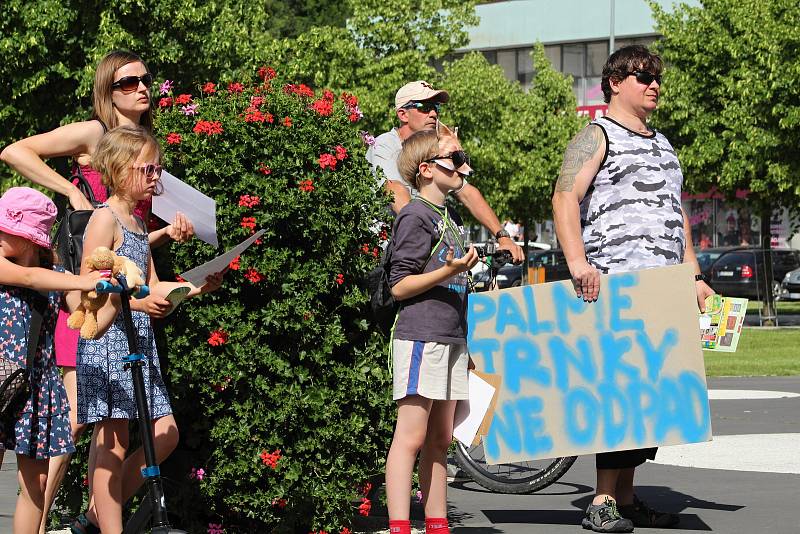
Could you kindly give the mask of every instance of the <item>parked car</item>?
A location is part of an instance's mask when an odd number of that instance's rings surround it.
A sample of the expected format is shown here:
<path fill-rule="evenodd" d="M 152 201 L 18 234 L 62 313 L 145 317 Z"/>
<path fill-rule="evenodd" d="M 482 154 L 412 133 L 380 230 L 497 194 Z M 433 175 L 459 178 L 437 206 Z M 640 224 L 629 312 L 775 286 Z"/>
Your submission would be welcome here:
<path fill-rule="evenodd" d="M 704 275 L 709 279 L 711 278 L 711 268 L 715 261 L 723 254 L 738 247 L 720 247 L 716 248 L 699 249 L 695 251 L 698 263 L 702 273 Z"/>
<path fill-rule="evenodd" d="M 543 266 L 545 270 L 545 282 L 568 279 L 570 275 L 563 252 L 559 249 L 553 250 L 539 250 L 528 253 L 528 266 L 537 267 Z M 518 265 L 508 264 L 499 269 L 497 276 L 497 288 L 502 289 L 522 285 L 523 264 Z M 473 277 L 473 281 L 476 291 L 484 291 L 488 289 L 487 285 L 489 276 L 488 269 Z"/>
<path fill-rule="evenodd" d="M 796 269 L 785 274 L 785 276 L 781 284 L 780 300 L 800 300 L 800 269 Z"/>
<path fill-rule="evenodd" d="M 710 281 L 712 287 L 716 292 L 726 296 L 747 298 L 757 300 L 761 300 L 764 296 L 763 278 L 765 251 L 759 248 L 737 248 L 724 253 L 712 264 Z M 780 297 L 781 291 L 781 283 L 788 272 L 800 268 L 800 251 L 793 249 L 771 249 L 773 272 L 773 278 L 770 282 L 774 296 Z M 757 282 L 762 279 L 761 285 Z"/>

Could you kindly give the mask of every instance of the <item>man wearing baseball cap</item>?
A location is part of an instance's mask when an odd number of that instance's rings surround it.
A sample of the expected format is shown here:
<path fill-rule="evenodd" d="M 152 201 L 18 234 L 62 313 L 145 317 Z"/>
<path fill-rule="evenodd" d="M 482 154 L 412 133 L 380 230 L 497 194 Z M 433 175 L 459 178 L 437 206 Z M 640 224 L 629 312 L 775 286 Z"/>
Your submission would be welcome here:
<path fill-rule="evenodd" d="M 401 125 L 377 137 L 374 144 L 367 150 L 367 159 L 375 170 L 380 166 L 386 179 L 381 184 L 394 195 L 392 208 L 396 214 L 407 204 L 416 192 L 411 186 L 403 180 L 397 167 L 397 158 L 401 150 L 403 141 L 417 131 L 435 129 L 437 124 L 441 105 L 450 100 L 447 91 L 434 89 L 430 83 L 421 80 L 407 83 L 397 91 L 395 98 L 395 110 Z M 461 188 L 453 193 L 478 221 L 487 228 L 498 241 L 499 248 L 510 251 L 516 264 L 523 260 L 522 248 L 516 245 L 478 189 L 465 180 Z"/>

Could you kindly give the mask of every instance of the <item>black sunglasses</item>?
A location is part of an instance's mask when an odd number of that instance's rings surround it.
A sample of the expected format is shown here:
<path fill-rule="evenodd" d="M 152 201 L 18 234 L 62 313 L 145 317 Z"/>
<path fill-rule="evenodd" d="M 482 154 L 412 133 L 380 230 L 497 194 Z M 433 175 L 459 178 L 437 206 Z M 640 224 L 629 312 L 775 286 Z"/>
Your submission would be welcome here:
<path fill-rule="evenodd" d="M 412 101 L 401 107 L 404 109 L 415 109 L 423 113 L 429 113 L 434 110 L 438 113 L 440 113 L 442 103 L 433 101 Z"/>
<path fill-rule="evenodd" d="M 451 159 L 456 170 L 465 164 L 470 165 L 470 160 L 469 156 L 464 150 L 455 151 L 448 155 L 436 155 L 424 161 L 426 162 L 432 162 L 438 159 Z"/>
<path fill-rule="evenodd" d="M 111 84 L 112 91 L 114 89 L 119 89 L 125 93 L 130 93 L 134 91 L 138 88 L 140 81 L 147 89 L 152 86 L 154 79 L 153 75 L 151 73 L 147 73 L 141 76 L 126 76 Z"/>
<path fill-rule="evenodd" d="M 637 82 L 647 86 L 649 86 L 655 80 L 660 86 L 662 78 L 660 74 L 654 74 L 647 71 L 635 70 L 637 71 L 628 72 L 627 74 L 628 76 L 632 75 L 636 77 Z"/>

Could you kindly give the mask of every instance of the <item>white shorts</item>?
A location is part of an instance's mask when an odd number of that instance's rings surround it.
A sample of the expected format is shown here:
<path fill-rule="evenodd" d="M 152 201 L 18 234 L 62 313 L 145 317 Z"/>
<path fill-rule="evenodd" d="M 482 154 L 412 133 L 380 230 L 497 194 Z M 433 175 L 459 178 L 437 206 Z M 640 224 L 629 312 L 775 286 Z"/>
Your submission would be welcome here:
<path fill-rule="evenodd" d="M 442 343 L 394 339 L 392 344 L 393 376 L 393 399 L 398 400 L 410 395 L 417 395 L 434 400 L 468 400 L 468 353 L 466 343 Z"/>

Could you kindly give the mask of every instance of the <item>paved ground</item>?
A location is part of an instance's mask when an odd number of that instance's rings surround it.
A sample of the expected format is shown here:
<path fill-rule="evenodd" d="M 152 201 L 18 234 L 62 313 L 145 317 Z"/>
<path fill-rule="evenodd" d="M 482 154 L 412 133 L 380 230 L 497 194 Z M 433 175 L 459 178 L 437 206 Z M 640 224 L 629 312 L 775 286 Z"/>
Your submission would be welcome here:
<path fill-rule="evenodd" d="M 680 513 L 682 522 L 680 532 L 799 534 L 800 526 L 797 511 L 800 499 L 800 377 L 722 378 L 709 380 L 714 435 L 720 438 L 710 444 L 664 448 L 657 461 L 642 468 L 637 479 L 640 497 L 667 510 Z M 517 496 L 493 494 L 468 481 L 458 480 L 451 483 L 449 494 L 451 524 L 455 534 L 579 533 L 582 514 L 591 498 L 594 479 L 594 466 L 592 457 L 580 458 L 561 480 L 540 494 Z M 16 489 L 13 458 L 8 458 L 0 473 L 0 533 L 10 532 Z M 636 532 L 663 533 L 670 531 L 638 528 Z M 385 519 L 377 517 L 370 523 L 385 526 Z M 794 395 L 766 394 L 762 392 L 788 392 Z"/>

